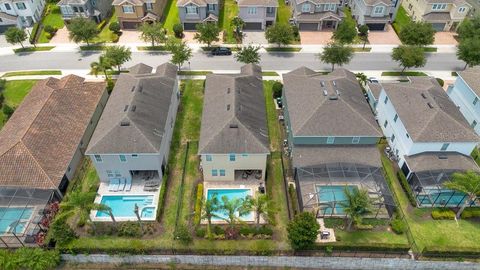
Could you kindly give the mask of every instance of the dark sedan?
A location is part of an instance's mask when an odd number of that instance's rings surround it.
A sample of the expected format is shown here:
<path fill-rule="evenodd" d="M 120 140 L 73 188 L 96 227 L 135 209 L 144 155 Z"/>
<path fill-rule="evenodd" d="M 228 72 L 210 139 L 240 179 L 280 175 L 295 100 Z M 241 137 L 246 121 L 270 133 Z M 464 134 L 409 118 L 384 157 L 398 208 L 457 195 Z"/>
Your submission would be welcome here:
<path fill-rule="evenodd" d="M 218 48 L 214 48 L 211 52 L 212 55 L 232 55 L 232 52 L 230 48 L 224 47 L 216 47 Z"/>

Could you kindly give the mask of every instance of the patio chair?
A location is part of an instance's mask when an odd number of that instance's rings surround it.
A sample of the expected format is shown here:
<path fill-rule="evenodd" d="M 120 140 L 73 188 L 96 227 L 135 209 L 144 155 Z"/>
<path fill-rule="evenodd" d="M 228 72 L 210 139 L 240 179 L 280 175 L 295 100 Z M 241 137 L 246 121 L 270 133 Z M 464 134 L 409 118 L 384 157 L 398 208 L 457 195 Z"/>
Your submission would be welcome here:
<path fill-rule="evenodd" d="M 126 179 L 125 189 L 123 190 L 127 191 L 130 191 L 131 189 L 132 183 L 132 179 L 128 178 L 129 179 Z"/>
<path fill-rule="evenodd" d="M 119 179 L 119 186 L 118 191 L 123 191 L 125 188 L 126 180 L 124 178 L 120 178 L 122 179 Z"/>
<path fill-rule="evenodd" d="M 109 182 L 108 190 L 114 192 L 118 191 L 119 186 L 120 182 L 120 180 L 116 178 L 114 179 L 110 179 L 110 184 Z"/>
<path fill-rule="evenodd" d="M 147 191 L 155 191 L 159 189 L 156 187 L 152 187 L 144 186 L 144 189 L 142 190 Z"/>
<path fill-rule="evenodd" d="M 148 187 L 155 187 L 160 185 L 160 181 L 158 180 L 149 180 L 145 182 L 145 186 Z"/>

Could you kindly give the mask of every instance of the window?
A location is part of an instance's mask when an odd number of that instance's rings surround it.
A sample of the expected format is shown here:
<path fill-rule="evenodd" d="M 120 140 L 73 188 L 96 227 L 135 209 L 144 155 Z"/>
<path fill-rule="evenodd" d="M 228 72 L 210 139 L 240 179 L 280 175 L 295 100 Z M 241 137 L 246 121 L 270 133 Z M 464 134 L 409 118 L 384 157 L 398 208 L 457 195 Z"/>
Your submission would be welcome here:
<path fill-rule="evenodd" d="M 69 14 L 73 14 L 73 11 L 71 7 L 69 6 L 61 6 L 61 9 L 62 13 L 67 15 Z"/>
<path fill-rule="evenodd" d="M 354 144 L 358 144 L 360 141 L 360 137 L 353 137 L 352 140 L 353 145 Z"/>
<path fill-rule="evenodd" d="M 474 120 L 471 125 L 472 128 L 475 128 L 477 124 L 476 120 Z"/>
<path fill-rule="evenodd" d="M 479 97 L 475 97 L 473 103 L 473 105 L 476 105 L 477 104 L 479 99 L 477 98 Z"/>
<path fill-rule="evenodd" d="M 5 6 L 6 10 L 11 10 L 11 8 L 10 4 L 6 3 L 5 2 Z"/>
<path fill-rule="evenodd" d="M 207 4 L 208 10 L 209 11 L 215 11 L 216 9 L 216 5 L 214 4 Z"/>
<path fill-rule="evenodd" d="M 333 144 L 335 140 L 335 137 L 327 137 L 327 144 Z"/>
<path fill-rule="evenodd" d="M 383 14 L 384 12 L 384 7 L 382 6 L 376 6 L 374 9 L 374 14 Z"/>
<path fill-rule="evenodd" d="M 146 7 L 146 10 L 149 11 L 153 10 L 153 3 L 145 3 Z"/>
<path fill-rule="evenodd" d="M 466 8 L 464 7 L 460 7 L 458 10 L 459 13 L 464 13 L 466 10 Z"/>
<path fill-rule="evenodd" d="M 82 12 L 83 14 L 84 10 L 83 7 L 78 7 L 79 12 Z"/>
<path fill-rule="evenodd" d="M 134 13 L 134 7 L 130 5 L 124 5 L 123 7 L 122 5 L 122 9 L 123 13 Z"/>
<path fill-rule="evenodd" d="M 107 176 L 110 178 L 113 178 L 114 176 L 113 172 L 110 170 L 105 171 L 107 172 Z"/>
<path fill-rule="evenodd" d="M 336 5 L 334 4 L 330 4 L 326 3 L 328 4 L 324 4 L 324 11 L 335 11 L 335 9 Z"/>
<path fill-rule="evenodd" d="M 100 155 L 94 155 L 94 158 L 97 163 L 103 162 L 102 161 L 102 159 Z"/>
<path fill-rule="evenodd" d="M 409 134 L 407 133 L 406 132 L 406 137 L 409 138 L 410 138 Z"/>
<path fill-rule="evenodd" d="M 132 158 L 138 158 L 138 154 L 132 154 L 132 156 L 131 154 Z"/>
<path fill-rule="evenodd" d="M 395 114 L 393 121 L 396 122 L 398 119 L 398 114 Z"/>
<path fill-rule="evenodd" d="M 115 177 L 121 177 L 122 176 L 120 172 L 117 170 L 115 172 Z"/>
<path fill-rule="evenodd" d="M 393 143 L 395 139 L 395 134 L 392 134 L 391 139 L 392 144 Z"/>
<path fill-rule="evenodd" d="M 3 21 L 0 17 L 0 22 L 4 22 Z"/>
<path fill-rule="evenodd" d="M 388 96 L 386 96 L 384 100 L 384 104 L 387 104 L 388 100 Z"/>
<path fill-rule="evenodd" d="M 275 8 L 273 7 L 267 7 L 266 13 L 267 12 L 269 14 L 274 13 L 275 12 Z"/>
<path fill-rule="evenodd" d="M 25 10 L 26 9 L 26 5 L 22 2 L 18 2 L 17 4 L 16 2 L 17 9 L 21 10 Z"/>
<path fill-rule="evenodd" d="M 447 150 L 448 146 L 449 148 L 449 143 L 444 143 L 441 148 L 440 150 L 443 151 Z"/>
<path fill-rule="evenodd" d="M 190 6 L 186 6 L 186 13 L 189 14 L 198 14 L 197 9 L 197 7 L 193 5 L 188 5 Z"/>
<path fill-rule="evenodd" d="M 446 4 L 433 4 L 432 6 L 432 10 L 442 10 L 446 9 Z"/>
<path fill-rule="evenodd" d="M 212 175 L 213 176 L 218 176 L 218 171 L 216 169 L 212 169 L 212 173 L 211 171 Z"/>
<path fill-rule="evenodd" d="M 244 153 L 243 155 L 242 153 L 242 157 L 248 157 L 248 154 Z"/>
<path fill-rule="evenodd" d="M 310 12 L 310 4 L 306 3 L 302 5 L 302 12 Z"/>
<path fill-rule="evenodd" d="M 125 155 L 119 155 L 119 158 L 121 162 L 126 162 L 127 160 Z"/>
<path fill-rule="evenodd" d="M 78 12 L 78 8 L 77 7 L 73 7 L 73 10 L 76 14 Z"/>
<path fill-rule="evenodd" d="M 210 155 L 206 155 L 206 161 L 212 161 L 212 156 Z"/>
<path fill-rule="evenodd" d="M 235 161 L 236 159 L 236 158 L 235 154 L 229 154 L 229 160 L 231 161 Z"/>
<path fill-rule="evenodd" d="M 225 169 L 221 169 L 219 170 L 220 172 L 220 176 L 225 176 Z"/>
<path fill-rule="evenodd" d="M 248 7 L 247 13 L 251 15 L 257 14 L 257 8 L 255 7 Z"/>
<path fill-rule="evenodd" d="M 384 126 L 385 129 L 387 127 L 388 123 L 388 121 L 386 119 L 383 126 Z"/>

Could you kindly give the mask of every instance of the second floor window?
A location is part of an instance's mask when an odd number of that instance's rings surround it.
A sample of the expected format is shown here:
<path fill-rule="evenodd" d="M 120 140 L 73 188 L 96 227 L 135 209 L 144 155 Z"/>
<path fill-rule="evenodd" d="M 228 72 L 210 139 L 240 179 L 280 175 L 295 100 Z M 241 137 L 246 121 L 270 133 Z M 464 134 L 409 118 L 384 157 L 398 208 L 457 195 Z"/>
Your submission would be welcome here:
<path fill-rule="evenodd" d="M 388 121 L 386 119 L 383 126 L 384 126 L 385 129 L 387 127 L 388 123 Z"/>
<path fill-rule="evenodd" d="M 302 12 L 310 12 L 310 4 L 309 4 L 306 3 L 302 5 Z"/>
<path fill-rule="evenodd" d="M 396 122 L 398 118 L 398 114 L 395 114 L 393 121 Z"/>
<path fill-rule="evenodd" d="M 255 7 L 249 7 L 247 11 L 248 14 L 252 15 L 257 14 L 257 8 Z"/>
<path fill-rule="evenodd" d="M 393 143 L 395 139 L 395 134 L 392 134 L 391 139 L 392 144 Z"/>
<path fill-rule="evenodd" d="M 387 104 L 388 100 L 388 96 L 386 96 L 384 100 L 384 104 Z"/>
<path fill-rule="evenodd" d="M 231 161 L 235 161 L 236 159 L 236 158 L 235 154 L 229 154 L 229 160 Z"/>
<path fill-rule="evenodd" d="M 218 170 L 214 169 L 213 168 L 211 174 L 212 172 L 212 176 L 218 176 Z"/>
<path fill-rule="evenodd" d="M 145 3 L 146 7 L 146 10 L 149 11 L 153 10 L 153 3 Z"/>
<path fill-rule="evenodd" d="M 100 155 L 94 155 L 94 158 L 97 163 L 102 162 L 102 159 Z"/>
<path fill-rule="evenodd" d="M 208 10 L 209 11 L 215 11 L 216 9 L 216 5 L 214 4 L 207 4 Z"/>
<path fill-rule="evenodd" d="M 212 161 L 212 156 L 210 155 L 206 155 L 206 161 Z"/>
<path fill-rule="evenodd" d="M 11 10 L 11 8 L 10 4 L 6 3 L 5 2 L 5 6 L 6 10 Z"/>
<path fill-rule="evenodd" d="M 432 6 L 432 10 L 442 10 L 446 9 L 447 4 L 433 4 Z"/>
<path fill-rule="evenodd" d="M 383 14 L 384 12 L 384 7 L 382 6 L 377 6 L 376 8 L 375 6 L 374 13 L 375 14 Z"/>
<path fill-rule="evenodd" d="M 330 4 L 326 3 L 328 4 L 324 4 L 324 11 L 335 11 L 335 9 L 336 5 L 334 4 Z"/>
<path fill-rule="evenodd" d="M 458 10 L 459 13 L 464 13 L 466 10 L 466 8 L 464 7 L 460 7 Z"/>
<path fill-rule="evenodd" d="M 335 140 L 335 137 L 327 137 L 327 144 L 333 144 Z"/>
<path fill-rule="evenodd" d="M 114 177 L 114 173 L 110 170 L 107 170 L 107 176 L 111 178 L 113 178 Z"/>
<path fill-rule="evenodd" d="M 125 155 L 119 155 L 119 158 L 121 162 L 126 162 L 127 160 Z"/>
<path fill-rule="evenodd" d="M 449 143 L 444 143 L 441 148 L 440 150 L 443 151 L 447 150 L 448 146 L 449 148 Z"/>
<path fill-rule="evenodd" d="M 267 8 L 266 12 L 271 14 L 272 13 L 276 12 L 275 11 L 275 8 L 273 7 L 267 7 Z"/>
<path fill-rule="evenodd" d="M 21 2 L 17 2 L 19 3 L 16 3 L 16 6 L 18 10 L 25 10 L 26 8 L 26 7 L 25 3 Z"/>
<path fill-rule="evenodd" d="M 124 5 L 123 7 L 122 5 L 122 9 L 123 13 L 134 13 L 134 7 L 130 5 Z"/>
<path fill-rule="evenodd" d="M 360 137 L 353 137 L 352 140 L 352 144 L 358 144 L 360 141 Z"/>
<path fill-rule="evenodd" d="M 190 6 L 186 6 L 186 13 L 189 14 L 195 14 L 199 13 L 197 11 L 197 7 L 193 5 L 188 5 Z"/>
<path fill-rule="evenodd" d="M 475 128 L 477 124 L 477 122 L 478 121 L 474 120 L 471 125 L 472 128 Z"/>
<path fill-rule="evenodd" d="M 476 105 L 477 104 L 479 99 L 477 98 L 479 97 L 475 97 L 473 103 L 473 105 Z"/>

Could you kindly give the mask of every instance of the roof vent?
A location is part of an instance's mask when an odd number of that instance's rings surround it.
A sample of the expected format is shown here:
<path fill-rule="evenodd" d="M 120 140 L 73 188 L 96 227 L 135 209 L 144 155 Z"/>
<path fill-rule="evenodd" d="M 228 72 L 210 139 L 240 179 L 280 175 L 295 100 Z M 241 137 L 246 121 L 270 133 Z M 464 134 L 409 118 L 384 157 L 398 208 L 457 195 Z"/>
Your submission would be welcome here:
<path fill-rule="evenodd" d="M 325 96 L 329 95 L 328 94 L 327 90 L 323 90 L 323 95 Z"/>
<path fill-rule="evenodd" d="M 133 112 L 137 111 L 136 110 L 136 105 L 132 105 L 131 110 Z"/>
<path fill-rule="evenodd" d="M 231 110 L 230 109 L 230 104 L 227 104 L 227 111 Z"/>
<path fill-rule="evenodd" d="M 337 88 L 336 93 L 337 94 L 335 95 L 340 96 L 340 92 Z"/>
<path fill-rule="evenodd" d="M 427 99 L 426 95 L 423 93 L 421 93 L 421 96 L 425 99 Z"/>
<path fill-rule="evenodd" d="M 142 92 L 143 88 L 143 86 L 139 85 L 138 88 L 138 92 Z"/>
<path fill-rule="evenodd" d="M 231 93 L 230 92 L 230 88 L 227 88 L 227 94 Z"/>
<path fill-rule="evenodd" d="M 120 124 L 120 126 L 130 126 L 130 122 L 128 121 L 122 121 Z"/>
<path fill-rule="evenodd" d="M 131 91 L 132 93 L 135 89 L 135 86 L 132 86 Z"/>
<path fill-rule="evenodd" d="M 331 95 L 333 96 L 329 96 L 329 100 L 338 100 L 338 96 L 336 95 Z"/>
<path fill-rule="evenodd" d="M 325 82 L 324 81 L 320 81 L 320 85 L 323 87 L 325 87 Z"/>
<path fill-rule="evenodd" d="M 124 110 L 125 113 L 128 109 L 129 105 L 125 105 Z"/>
<path fill-rule="evenodd" d="M 434 107 L 429 101 L 427 104 L 430 109 L 433 109 Z"/>
<path fill-rule="evenodd" d="M 230 126 L 228 127 L 233 128 L 238 128 L 238 125 L 236 124 L 230 124 Z"/>
<path fill-rule="evenodd" d="M 336 86 L 336 81 L 334 79 L 332 82 L 333 86 Z"/>
<path fill-rule="evenodd" d="M 438 156 L 438 159 L 442 159 L 445 160 L 449 158 L 445 155 L 442 155 Z"/>

